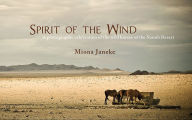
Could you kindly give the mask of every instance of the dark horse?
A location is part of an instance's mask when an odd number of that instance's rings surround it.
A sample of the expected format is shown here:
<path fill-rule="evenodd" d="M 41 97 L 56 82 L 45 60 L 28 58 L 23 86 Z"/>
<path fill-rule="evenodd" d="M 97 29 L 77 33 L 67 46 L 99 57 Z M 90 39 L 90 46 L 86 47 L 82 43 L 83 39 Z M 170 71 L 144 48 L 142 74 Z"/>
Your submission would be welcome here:
<path fill-rule="evenodd" d="M 115 99 L 117 95 L 117 91 L 115 89 L 113 90 L 105 90 L 105 104 L 107 104 L 107 100 L 109 100 L 108 97 L 109 96 L 113 97 L 113 102 L 115 102 Z"/>
<path fill-rule="evenodd" d="M 127 92 L 126 91 L 128 90 L 120 90 L 117 94 L 118 103 L 122 103 L 123 96 L 127 96 Z"/>

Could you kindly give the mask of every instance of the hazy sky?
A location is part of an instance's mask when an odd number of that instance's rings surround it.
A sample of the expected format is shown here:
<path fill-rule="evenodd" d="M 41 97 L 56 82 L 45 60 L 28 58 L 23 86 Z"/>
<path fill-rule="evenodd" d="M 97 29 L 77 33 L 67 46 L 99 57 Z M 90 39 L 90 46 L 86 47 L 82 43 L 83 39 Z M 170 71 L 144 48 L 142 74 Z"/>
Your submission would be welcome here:
<path fill-rule="evenodd" d="M 9 65 L 34 63 L 43 64 L 73 64 L 79 66 L 89 66 L 89 65 L 102 68 L 120 68 L 129 71 L 133 71 L 138 69 L 158 72 L 172 70 L 192 70 L 192 19 L 191 15 L 192 11 L 192 0 L 140 0 L 142 1 L 131 0 L 54 0 L 1 0 L 0 3 L 0 65 Z M 42 36 L 30 36 L 30 31 L 29 27 L 31 24 L 44 25 L 75 25 L 79 26 L 84 25 L 101 25 L 103 28 L 107 24 L 135 25 L 138 31 L 136 35 L 148 34 L 153 35 L 173 35 L 176 39 L 168 40 L 147 39 L 145 40 L 104 40 L 106 39 L 97 40 L 42 40 Z M 74 55 L 74 49 L 77 48 L 88 50 L 99 48 L 100 49 L 111 49 L 116 50 L 116 55 L 101 55 L 97 56 L 91 55 Z"/>

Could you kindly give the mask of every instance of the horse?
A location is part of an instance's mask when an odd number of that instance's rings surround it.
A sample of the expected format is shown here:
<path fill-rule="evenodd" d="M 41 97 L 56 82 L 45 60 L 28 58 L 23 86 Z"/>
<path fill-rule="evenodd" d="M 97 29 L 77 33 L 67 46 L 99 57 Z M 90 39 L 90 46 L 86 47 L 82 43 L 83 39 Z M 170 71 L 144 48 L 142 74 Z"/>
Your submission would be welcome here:
<path fill-rule="evenodd" d="M 133 100 L 135 97 L 135 102 L 136 104 L 136 100 L 138 97 L 139 101 L 143 99 L 144 97 L 139 91 L 135 89 L 136 90 L 130 89 L 128 90 L 120 90 L 117 95 L 118 101 L 120 103 L 122 103 L 122 99 L 124 95 L 125 96 L 127 97 L 127 101 L 130 103 L 131 100 L 132 105 L 134 100 Z"/>
<path fill-rule="evenodd" d="M 109 96 L 113 97 L 113 102 L 115 102 L 115 99 L 117 95 L 117 91 L 115 89 L 113 90 L 105 90 L 105 103 L 103 104 L 107 104 L 107 100 L 109 100 L 108 97 Z"/>
<path fill-rule="evenodd" d="M 128 90 L 123 90 L 125 89 L 121 90 L 117 93 L 117 95 L 118 103 L 122 103 L 123 96 L 127 96 L 127 95 L 126 91 Z"/>

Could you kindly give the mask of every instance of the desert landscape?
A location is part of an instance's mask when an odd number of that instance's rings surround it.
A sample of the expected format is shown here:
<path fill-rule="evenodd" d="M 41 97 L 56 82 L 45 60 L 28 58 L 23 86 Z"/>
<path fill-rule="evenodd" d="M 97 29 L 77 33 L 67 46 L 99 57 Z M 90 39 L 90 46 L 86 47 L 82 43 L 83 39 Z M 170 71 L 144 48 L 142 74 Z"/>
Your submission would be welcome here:
<path fill-rule="evenodd" d="M 192 88 L 192 74 L 172 74 L 150 75 L 146 75 L 112 74 L 112 73 L 104 75 L 97 74 L 93 74 L 87 75 L 88 74 L 65 75 L 57 77 L 53 76 L 45 77 L 45 73 L 41 76 L 40 72 L 35 78 L 35 73 L 29 77 L 23 76 L 23 74 L 15 73 L 7 77 L 8 73 L 1 73 L 0 84 L 0 118 L 3 119 L 122 119 L 135 120 L 139 119 L 146 120 L 144 119 L 157 120 L 171 120 L 192 119 L 192 94 L 191 96 Z M 120 107 L 123 106 L 128 106 L 126 105 L 122 105 L 116 106 L 112 105 L 112 97 L 109 97 L 108 105 L 104 105 L 104 101 L 105 97 L 104 92 L 107 89 L 115 89 L 118 91 L 122 89 L 137 89 L 140 91 L 148 92 L 152 91 L 155 93 L 153 97 L 161 99 L 159 105 L 177 105 L 181 106 L 181 109 L 131 109 Z"/>

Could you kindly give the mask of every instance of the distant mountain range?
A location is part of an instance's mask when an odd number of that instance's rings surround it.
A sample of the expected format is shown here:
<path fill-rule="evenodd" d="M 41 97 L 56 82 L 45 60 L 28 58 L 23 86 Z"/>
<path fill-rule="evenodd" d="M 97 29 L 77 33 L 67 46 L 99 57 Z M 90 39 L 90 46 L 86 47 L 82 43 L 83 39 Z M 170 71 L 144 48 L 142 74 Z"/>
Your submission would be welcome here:
<path fill-rule="evenodd" d="M 93 66 L 80 67 L 73 65 L 57 64 L 52 65 L 46 64 L 39 65 L 35 63 L 31 63 L 31 64 L 24 65 L 20 65 L 6 66 L 0 66 L 0 71 L 32 71 L 47 70 L 97 70 L 100 68 L 91 67 Z"/>
<path fill-rule="evenodd" d="M 151 75 L 156 74 L 158 73 L 151 72 L 145 71 L 147 70 L 140 71 L 142 70 L 138 70 L 134 72 L 129 75 Z"/>
<path fill-rule="evenodd" d="M 163 73 L 172 74 L 180 74 L 178 73 L 183 74 L 192 74 L 192 70 L 184 71 L 177 71 L 173 70 L 171 71 L 165 72 Z"/>
<path fill-rule="evenodd" d="M 158 73 L 153 72 L 149 72 L 145 70 L 141 71 L 142 70 L 138 70 L 134 72 L 129 75 L 149 75 L 162 74 L 192 74 L 192 70 L 186 71 L 176 71 L 174 70 L 166 72 Z"/>
<path fill-rule="evenodd" d="M 113 70 L 107 69 L 101 69 L 96 67 L 90 66 L 80 67 L 73 65 L 57 64 L 50 65 L 48 64 L 44 64 L 40 65 L 35 63 L 30 63 L 32 64 L 20 65 L 4 66 L 0 66 L 0 72 L 4 72 L 8 71 L 6 72 L 13 71 L 46 71 L 63 70 L 92 70 L 103 71 L 101 70 L 108 71 L 119 71 L 123 72 L 121 69 L 117 68 Z M 141 71 L 142 70 L 138 70 L 132 73 L 131 74 L 127 72 L 128 74 L 133 75 L 147 75 L 164 74 L 192 74 L 192 70 L 188 71 L 176 71 L 174 70 L 166 72 L 158 73 L 153 72 L 149 72 L 145 70 Z M 125 72 L 127 71 L 123 71 Z"/>

